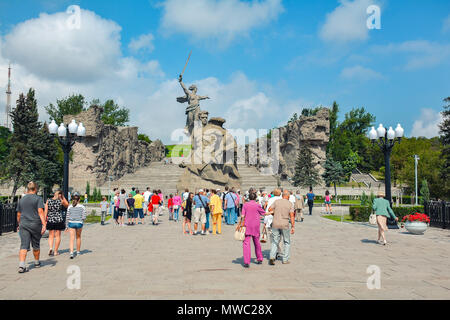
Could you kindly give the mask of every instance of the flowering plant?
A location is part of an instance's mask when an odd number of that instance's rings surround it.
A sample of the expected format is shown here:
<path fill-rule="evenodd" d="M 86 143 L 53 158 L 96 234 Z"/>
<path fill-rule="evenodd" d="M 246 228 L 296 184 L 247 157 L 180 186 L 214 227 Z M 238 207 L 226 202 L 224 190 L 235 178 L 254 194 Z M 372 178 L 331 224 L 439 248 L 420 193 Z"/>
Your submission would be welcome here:
<path fill-rule="evenodd" d="M 404 216 L 402 220 L 402 222 L 408 221 L 412 222 L 417 221 L 421 222 L 430 223 L 430 219 L 426 214 L 418 213 L 416 211 L 416 213 Z"/>

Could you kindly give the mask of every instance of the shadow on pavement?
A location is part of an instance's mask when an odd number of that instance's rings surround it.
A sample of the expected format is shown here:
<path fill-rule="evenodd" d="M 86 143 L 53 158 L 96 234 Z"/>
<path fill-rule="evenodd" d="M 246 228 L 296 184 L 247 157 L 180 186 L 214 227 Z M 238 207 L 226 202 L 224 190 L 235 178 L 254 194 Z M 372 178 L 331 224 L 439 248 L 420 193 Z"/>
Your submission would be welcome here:
<path fill-rule="evenodd" d="M 53 258 L 46 260 L 42 261 L 41 259 L 40 263 L 41 261 L 41 267 L 39 268 L 43 268 L 49 266 L 55 266 L 57 263 L 57 261 Z M 34 265 L 34 262 L 31 262 L 27 265 L 29 266 L 29 270 L 36 269 Z"/>
<path fill-rule="evenodd" d="M 361 242 L 364 243 L 378 244 L 378 242 L 376 240 L 362 239 Z"/>

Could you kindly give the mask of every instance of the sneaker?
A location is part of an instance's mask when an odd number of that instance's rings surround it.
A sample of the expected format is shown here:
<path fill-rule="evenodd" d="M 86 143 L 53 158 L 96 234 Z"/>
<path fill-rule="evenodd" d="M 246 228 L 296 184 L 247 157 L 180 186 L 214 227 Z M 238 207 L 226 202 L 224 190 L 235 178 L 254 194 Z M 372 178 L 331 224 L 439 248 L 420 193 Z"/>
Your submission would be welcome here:
<path fill-rule="evenodd" d="M 19 267 L 18 272 L 19 273 L 24 273 L 29 271 L 27 267 Z"/>
<path fill-rule="evenodd" d="M 36 263 L 35 261 L 34 266 L 36 268 L 40 268 L 41 266 L 41 262 L 39 261 L 39 262 Z"/>
<path fill-rule="evenodd" d="M 50 249 L 48 254 L 49 256 L 53 256 L 54 254 L 52 249 Z"/>
<path fill-rule="evenodd" d="M 249 264 L 244 264 L 244 268 L 249 268 L 250 267 Z"/>
<path fill-rule="evenodd" d="M 282 264 L 290 264 L 290 261 L 283 261 Z"/>
<path fill-rule="evenodd" d="M 262 264 L 262 261 L 257 261 L 256 264 L 260 264 L 258 265 Z"/>
<path fill-rule="evenodd" d="M 305 221 L 304 220 L 304 218 L 301 218 L 301 222 Z"/>
<path fill-rule="evenodd" d="M 70 254 L 70 259 L 73 259 L 74 258 L 74 254 L 72 251 Z"/>
<path fill-rule="evenodd" d="M 269 261 L 269 265 L 275 265 L 275 259 L 270 259 Z"/>
<path fill-rule="evenodd" d="M 76 255 L 77 253 L 77 256 L 81 255 L 80 251 L 77 251 Z"/>

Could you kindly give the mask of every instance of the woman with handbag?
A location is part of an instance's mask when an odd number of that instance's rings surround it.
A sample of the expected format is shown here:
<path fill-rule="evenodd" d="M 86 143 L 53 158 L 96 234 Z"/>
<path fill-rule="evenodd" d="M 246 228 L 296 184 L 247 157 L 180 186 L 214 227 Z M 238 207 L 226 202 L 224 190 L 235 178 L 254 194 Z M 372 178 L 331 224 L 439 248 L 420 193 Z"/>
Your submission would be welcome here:
<path fill-rule="evenodd" d="M 376 219 L 378 227 L 378 238 L 377 242 L 381 244 L 380 242 L 380 238 L 384 239 L 383 240 L 383 245 L 387 244 L 385 236 L 385 232 L 388 228 L 387 227 L 387 218 L 391 218 L 398 222 L 398 218 L 395 215 L 392 209 L 388 200 L 384 199 L 384 192 L 379 192 L 376 199 L 374 199 L 373 204 L 373 210 L 375 211 Z"/>
<path fill-rule="evenodd" d="M 243 249 L 244 267 L 248 269 L 250 264 L 251 258 L 251 239 L 254 245 L 257 259 L 257 264 L 262 264 L 263 258 L 261 246 L 260 241 L 260 230 L 261 216 L 265 216 L 265 210 L 255 201 L 257 197 L 256 193 L 253 192 L 249 194 L 249 202 L 246 202 L 243 206 L 241 217 L 241 222 L 237 225 L 236 231 L 238 231 L 245 227 L 245 238 L 243 241 Z"/>

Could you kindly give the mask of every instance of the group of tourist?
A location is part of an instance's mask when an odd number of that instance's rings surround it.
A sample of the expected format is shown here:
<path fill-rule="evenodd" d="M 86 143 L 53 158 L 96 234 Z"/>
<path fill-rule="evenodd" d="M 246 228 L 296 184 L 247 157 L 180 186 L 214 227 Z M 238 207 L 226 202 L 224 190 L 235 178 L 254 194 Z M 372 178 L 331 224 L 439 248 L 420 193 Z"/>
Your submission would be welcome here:
<path fill-rule="evenodd" d="M 184 234 L 197 235 L 222 234 L 222 221 L 228 225 L 236 225 L 236 232 L 246 227 L 243 247 L 244 267 L 249 267 L 251 258 L 251 241 L 254 245 L 258 264 L 262 263 L 263 259 L 260 240 L 266 243 L 269 233 L 271 242 L 269 264 L 274 265 L 279 255 L 284 265 L 288 264 L 290 257 L 290 235 L 295 233 L 295 222 L 304 222 L 303 209 L 307 204 L 311 215 L 315 197 L 312 188 L 306 195 L 305 201 L 299 190 L 295 193 L 288 190 L 277 189 L 269 193 L 251 189 L 242 196 L 240 190 L 226 187 L 223 192 L 219 189 L 200 189 L 194 193 L 187 189 L 181 195 L 177 193 L 164 197 L 161 190 L 147 190 L 141 194 L 139 189 L 133 188 L 127 195 L 124 189 L 115 189 L 112 203 L 114 210 L 113 218 L 116 226 L 124 226 L 124 217 L 127 212 L 128 225 L 144 224 L 146 214 L 150 216 L 153 225 L 159 225 L 159 218 L 165 204 L 169 213 L 169 220 L 176 222 L 183 218 L 182 230 Z M 32 246 L 36 269 L 40 267 L 40 241 L 43 234 L 48 230 L 49 256 L 58 256 L 61 242 L 61 231 L 70 232 L 69 251 L 70 258 L 80 255 L 82 230 L 86 216 L 86 209 L 80 202 L 80 196 L 77 192 L 71 195 L 71 203 L 67 201 L 61 191 L 57 190 L 44 204 L 43 199 L 37 195 L 38 186 L 33 181 L 27 184 L 27 192 L 20 200 L 17 206 L 17 215 L 18 229 L 21 243 L 19 254 L 19 274 L 29 271 L 25 264 L 27 253 Z M 385 235 L 387 218 L 391 218 L 398 221 L 383 194 L 379 193 L 373 204 L 378 226 L 378 243 L 387 244 Z M 108 209 L 110 205 L 104 197 L 101 203 L 101 225 L 105 224 Z M 331 213 L 331 196 L 327 190 L 325 200 Z M 65 218 L 62 212 L 67 212 Z"/>
<path fill-rule="evenodd" d="M 80 254 L 81 246 L 81 237 L 84 221 L 86 218 L 86 210 L 84 206 L 80 204 L 80 195 L 76 193 L 72 195 L 72 202 L 69 204 L 60 190 L 56 190 L 53 197 L 48 199 L 44 205 L 43 199 L 37 195 L 38 185 L 33 182 L 28 182 L 26 194 L 21 198 L 17 206 L 17 217 L 18 229 L 21 243 L 19 254 L 19 273 L 23 273 L 28 271 L 25 262 L 27 253 L 30 249 L 30 244 L 33 249 L 34 260 L 34 267 L 38 269 L 41 265 L 40 260 L 40 239 L 47 229 L 49 233 L 48 241 L 49 249 L 48 256 L 58 256 L 61 239 L 61 231 L 70 232 L 69 249 L 69 254 L 71 259 Z M 63 211 L 67 212 L 64 218 Z M 76 244 L 76 252 L 73 250 Z"/>

